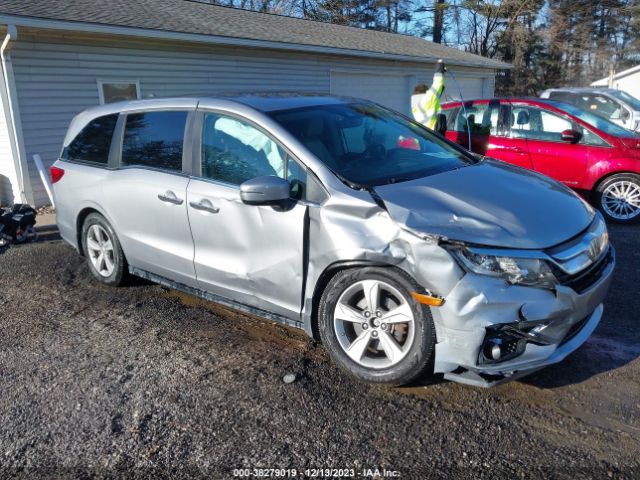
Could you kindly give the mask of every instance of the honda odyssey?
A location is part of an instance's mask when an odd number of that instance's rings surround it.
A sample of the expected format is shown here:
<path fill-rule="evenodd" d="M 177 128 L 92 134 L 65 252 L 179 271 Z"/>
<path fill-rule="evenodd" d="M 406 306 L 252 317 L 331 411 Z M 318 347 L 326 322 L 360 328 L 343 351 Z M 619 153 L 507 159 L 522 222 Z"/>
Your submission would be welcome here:
<path fill-rule="evenodd" d="M 562 360 L 585 341 L 600 321 L 614 266 L 614 254 L 602 216 L 565 186 L 539 174 L 471 154 L 399 114 L 365 101 L 324 96 L 275 95 L 158 99 L 104 105 L 84 111 L 71 121 L 59 160 L 51 168 L 59 229 L 63 238 L 86 257 L 92 276 L 108 285 L 122 285 L 129 273 L 247 312 L 302 329 L 323 343 L 331 357 L 344 369 L 364 381 L 396 385 L 406 383 L 427 372 L 465 383 L 486 386 L 518 377 Z"/>

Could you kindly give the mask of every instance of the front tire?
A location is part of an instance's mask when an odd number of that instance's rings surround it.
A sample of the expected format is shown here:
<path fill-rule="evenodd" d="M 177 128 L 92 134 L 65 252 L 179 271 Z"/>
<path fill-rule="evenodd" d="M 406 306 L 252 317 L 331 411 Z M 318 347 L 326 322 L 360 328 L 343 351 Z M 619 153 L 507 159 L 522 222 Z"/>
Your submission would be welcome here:
<path fill-rule="evenodd" d="M 421 289 L 406 273 L 394 268 L 368 267 L 341 271 L 330 280 L 320 300 L 318 325 L 321 338 L 331 357 L 342 368 L 356 377 L 367 382 L 391 385 L 400 385 L 408 383 L 423 373 L 431 363 L 436 341 L 431 310 L 414 300 L 411 293 Z"/>
<path fill-rule="evenodd" d="M 82 246 L 91 273 L 100 282 L 110 286 L 120 286 L 124 284 L 128 273 L 126 260 L 119 242 L 114 230 L 103 216 L 93 212 L 85 219 L 82 230 Z"/>
<path fill-rule="evenodd" d="M 640 176 L 633 174 L 615 174 L 603 181 L 597 188 L 595 194 L 596 206 L 603 214 L 608 221 L 624 224 L 630 224 L 640 221 Z"/>

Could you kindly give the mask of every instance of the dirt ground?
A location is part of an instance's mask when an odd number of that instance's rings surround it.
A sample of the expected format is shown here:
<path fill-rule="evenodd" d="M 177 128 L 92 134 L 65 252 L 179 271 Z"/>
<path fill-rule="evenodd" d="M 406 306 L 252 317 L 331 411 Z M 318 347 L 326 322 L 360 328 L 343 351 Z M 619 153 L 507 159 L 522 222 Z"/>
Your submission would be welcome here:
<path fill-rule="evenodd" d="M 618 265 L 602 323 L 585 345 L 563 362 L 522 380 L 486 390 L 426 378 L 411 387 L 388 389 L 365 385 L 350 378 L 332 364 L 321 347 L 300 332 L 237 313 L 158 286 L 143 283 L 115 290 L 93 282 L 82 258 L 59 240 L 53 227 L 44 227 L 39 243 L 9 248 L 0 255 L 0 477 L 76 477 L 233 478 L 236 468 L 295 468 L 299 479 L 305 468 L 340 468 L 357 478 L 371 478 L 384 469 L 399 478 L 640 478 L 640 294 L 640 229 L 612 226 L 612 239 L 618 253 Z M 288 385 L 282 379 L 289 372 L 297 379 Z"/>

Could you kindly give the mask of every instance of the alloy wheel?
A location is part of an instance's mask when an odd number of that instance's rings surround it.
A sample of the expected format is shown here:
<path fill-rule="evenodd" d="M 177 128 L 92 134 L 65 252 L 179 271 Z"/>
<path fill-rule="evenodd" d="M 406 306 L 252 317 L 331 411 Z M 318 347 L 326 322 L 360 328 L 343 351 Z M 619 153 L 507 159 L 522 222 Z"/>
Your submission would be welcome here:
<path fill-rule="evenodd" d="M 602 193 L 601 200 L 602 207 L 608 215 L 617 220 L 629 220 L 634 218 L 640 214 L 640 187 L 637 183 L 626 180 L 622 180 L 611 183 Z"/>
<path fill-rule="evenodd" d="M 388 368 L 397 364 L 407 355 L 413 342 L 415 331 L 415 321 L 413 312 L 408 300 L 395 288 L 386 282 L 371 279 L 359 281 L 348 287 L 341 295 L 336 305 L 333 318 L 335 332 L 342 349 L 353 361 L 364 367 L 376 369 Z"/>
<path fill-rule="evenodd" d="M 94 224 L 87 230 L 86 244 L 88 256 L 95 270 L 103 277 L 110 277 L 113 273 L 115 269 L 115 260 L 113 243 L 106 229 L 100 225 Z"/>

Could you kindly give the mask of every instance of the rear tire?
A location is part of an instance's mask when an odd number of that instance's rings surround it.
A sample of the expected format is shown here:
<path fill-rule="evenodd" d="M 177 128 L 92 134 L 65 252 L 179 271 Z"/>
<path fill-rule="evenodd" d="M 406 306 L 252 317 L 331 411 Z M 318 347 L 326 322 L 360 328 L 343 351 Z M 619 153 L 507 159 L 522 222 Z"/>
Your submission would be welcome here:
<path fill-rule="evenodd" d="M 330 280 L 320 299 L 318 325 L 321 338 L 331 357 L 341 368 L 363 381 L 389 385 L 400 385 L 408 383 L 422 374 L 431 365 L 435 344 L 435 335 L 432 315 L 430 309 L 414 300 L 410 293 L 421 290 L 414 280 L 402 271 L 392 268 L 367 267 L 341 271 Z"/>
<path fill-rule="evenodd" d="M 623 224 L 631 224 L 640 221 L 640 176 L 635 174 L 629 174 L 625 173 L 612 175 L 599 184 L 595 192 L 595 205 L 602 213 L 608 221 Z"/>
<path fill-rule="evenodd" d="M 124 284 L 128 275 L 128 266 L 117 236 L 114 230 L 103 216 L 95 212 L 87 216 L 83 224 L 81 237 L 83 250 L 91 273 L 100 282 L 110 286 L 120 286 Z"/>

